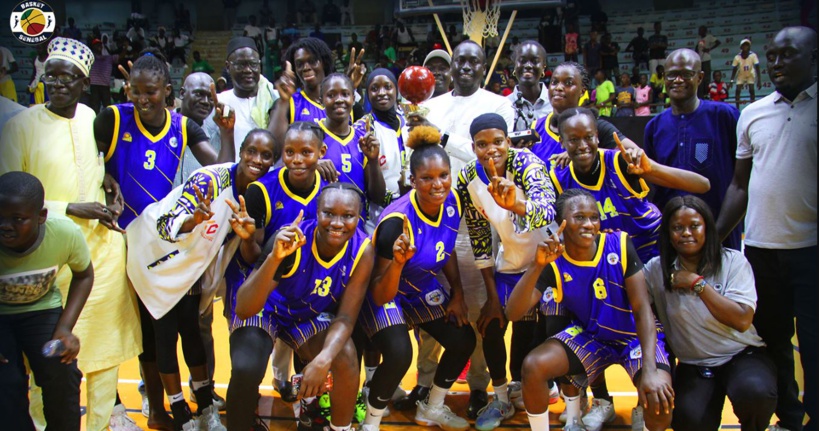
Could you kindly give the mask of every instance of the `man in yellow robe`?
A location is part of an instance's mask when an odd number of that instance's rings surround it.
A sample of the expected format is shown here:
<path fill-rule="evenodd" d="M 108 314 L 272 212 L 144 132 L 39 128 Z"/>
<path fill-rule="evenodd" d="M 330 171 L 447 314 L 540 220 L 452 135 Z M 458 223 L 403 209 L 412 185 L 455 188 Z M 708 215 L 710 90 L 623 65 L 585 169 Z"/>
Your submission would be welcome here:
<path fill-rule="evenodd" d="M 135 293 L 128 286 L 125 268 L 125 242 L 114 221 L 113 208 L 106 207 L 103 187 L 104 169 L 103 157 L 98 154 L 93 129 L 94 111 L 78 101 L 89 84 L 88 74 L 94 58 L 89 48 L 76 40 L 56 38 L 50 44 L 44 79 L 51 100 L 46 104 L 32 107 L 10 119 L 0 134 L 0 174 L 11 171 L 25 171 L 35 176 L 45 185 L 46 207 L 50 213 L 64 214 L 73 220 L 81 229 L 90 249 L 95 272 L 95 278 L 91 293 L 75 326 L 74 333 L 82 341 L 77 363 L 86 380 L 87 407 L 86 430 L 91 431 L 107 430 L 110 422 L 114 429 L 129 429 L 128 425 L 116 426 L 122 418 L 111 418 L 115 405 L 119 365 L 141 353 L 141 334 Z M 72 273 L 65 268 L 58 276 L 58 285 L 68 285 Z M 34 394 L 31 405 L 38 404 Z"/>

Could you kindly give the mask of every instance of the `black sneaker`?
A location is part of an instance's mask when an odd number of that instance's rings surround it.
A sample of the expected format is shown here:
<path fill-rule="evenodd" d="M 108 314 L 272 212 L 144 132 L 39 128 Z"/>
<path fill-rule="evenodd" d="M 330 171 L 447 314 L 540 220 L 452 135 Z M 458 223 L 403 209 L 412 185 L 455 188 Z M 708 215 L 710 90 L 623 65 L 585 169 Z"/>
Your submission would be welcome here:
<path fill-rule="evenodd" d="M 330 423 L 322 414 L 322 410 L 319 404 L 319 398 L 315 397 L 310 403 L 306 403 L 303 399 L 299 401 L 300 403 L 300 409 L 298 423 L 297 427 L 298 431 L 324 431 L 326 426 L 329 429 Z"/>
<path fill-rule="evenodd" d="M 255 417 L 254 423 L 251 427 L 251 431 L 269 431 L 269 427 L 265 424 L 261 417 L 257 414 Z"/>
<path fill-rule="evenodd" d="M 473 420 L 477 419 L 478 413 L 482 408 L 488 404 L 488 397 L 487 392 L 480 390 L 472 390 L 470 393 L 469 402 L 466 414 L 468 418 Z"/>
<path fill-rule="evenodd" d="M 431 388 L 416 385 L 409 394 L 399 398 L 393 402 L 393 406 L 395 409 L 400 411 L 409 410 L 416 407 L 416 401 L 423 401 L 427 399 Z"/>
<path fill-rule="evenodd" d="M 295 403 L 298 399 L 295 392 L 294 394 L 292 383 L 286 381 L 282 386 L 276 387 L 276 391 L 280 394 L 282 401 L 290 404 Z"/>

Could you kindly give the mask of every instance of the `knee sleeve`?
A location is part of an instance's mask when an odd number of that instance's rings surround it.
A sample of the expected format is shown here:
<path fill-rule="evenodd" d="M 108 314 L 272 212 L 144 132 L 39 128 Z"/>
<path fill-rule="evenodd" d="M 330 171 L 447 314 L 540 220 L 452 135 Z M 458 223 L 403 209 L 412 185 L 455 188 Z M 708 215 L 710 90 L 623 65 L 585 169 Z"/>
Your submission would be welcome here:
<path fill-rule="evenodd" d="M 534 347 L 535 330 L 538 322 L 530 321 L 520 321 L 512 323 L 512 335 L 509 358 L 509 365 L 512 381 L 521 381 L 521 369 L 523 361 L 526 356 Z"/>
<path fill-rule="evenodd" d="M 156 349 L 156 342 L 154 326 L 152 322 L 153 320 L 147 309 L 139 298 L 137 299 L 140 319 L 140 325 L 142 333 L 142 342 L 143 352 L 138 357 L 140 362 L 157 362 Z"/>
<path fill-rule="evenodd" d="M 182 298 L 178 306 L 178 327 L 179 333 L 182 339 L 182 348 L 186 364 L 189 368 L 199 366 L 207 365 L 207 358 L 203 341 L 200 333 L 199 320 L 199 304 L 201 295 L 188 295 Z"/>
<path fill-rule="evenodd" d="M 382 360 L 375 372 L 369 384 L 370 392 L 368 399 L 371 405 L 376 408 L 385 408 L 394 390 L 400 383 L 410 366 L 412 359 L 412 346 L 409 338 L 407 325 L 402 324 L 383 329 L 373 336 L 373 342 L 382 354 Z"/>
<path fill-rule="evenodd" d="M 483 351 L 485 360 L 491 377 L 493 381 L 504 380 L 506 377 L 506 370 L 507 354 L 504 336 L 506 330 L 506 326 L 502 327 L 494 322 L 492 322 L 487 326 L 483 340 Z"/>
<path fill-rule="evenodd" d="M 435 385 L 445 388 L 449 388 L 465 366 L 475 348 L 476 342 L 476 335 L 470 324 L 459 327 L 446 323 L 442 318 L 420 326 L 426 331 L 444 347 L 434 379 Z"/>

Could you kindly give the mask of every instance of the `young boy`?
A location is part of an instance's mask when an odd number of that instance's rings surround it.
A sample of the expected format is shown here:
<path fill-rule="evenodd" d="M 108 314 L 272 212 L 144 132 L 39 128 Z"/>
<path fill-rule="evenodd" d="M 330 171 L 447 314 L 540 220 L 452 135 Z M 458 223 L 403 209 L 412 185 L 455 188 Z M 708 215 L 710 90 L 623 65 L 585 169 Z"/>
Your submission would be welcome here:
<path fill-rule="evenodd" d="M 761 90 L 761 75 L 759 67 L 759 60 L 757 54 L 751 51 L 751 41 L 748 39 L 743 39 L 740 44 L 740 53 L 735 56 L 732 63 L 733 69 L 732 73 L 731 84 L 734 84 L 734 78 L 736 78 L 736 106 L 739 110 L 741 92 L 743 87 L 747 85 L 750 95 L 750 103 L 755 102 L 755 93 L 754 84 L 756 81 L 756 88 Z"/>
<path fill-rule="evenodd" d="M 94 276 L 89 250 L 81 231 L 71 220 L 61 217 L 49 217 L 44 206 L 45 192 L 39 180 L 32 175 L 21 172 L 10 172 L 0 176 L 0 388 L 0 414 L 7 429 L 33 431 L 34 425 L 29 415 L 28 380 L 23 359 L 24 353 L 39 386 L 42 386 L 45 417 L 50 429 L 79 430 L 81 413 L 79 405 L 81 373 L 77 367 L 76 358 L 80 348 L 80 340 L 71 332 L 92 288 Z M 61 304 L 61 294 L 55 280 L 62 265 L 68 265 L 73 275 L 65 308 Z M 43 346 L 51 340 L 59 340 L 64 348 L 53 357 L 44 357 Z"/>
<path fill-rule="evenodd" d="M 721 71 L 713 71 L 713 81 L 709 85 L 709 94 L 711 101 L 722 102 L 726 100 L 728 96 L 728 85 L 721 81 L 722 75 Z M 750 90 L 753 92 L 753 89 Z"/>
<path fill-rule="evenodd" d="M 631 84 L 631 79 L 628 73 L 622 73 L 620 76 L 620 84 L 616 89 L 616 105 L 617 109 L 615 113 L 615 117 L 631 117 L 635 115 L 635 91 Z"/>

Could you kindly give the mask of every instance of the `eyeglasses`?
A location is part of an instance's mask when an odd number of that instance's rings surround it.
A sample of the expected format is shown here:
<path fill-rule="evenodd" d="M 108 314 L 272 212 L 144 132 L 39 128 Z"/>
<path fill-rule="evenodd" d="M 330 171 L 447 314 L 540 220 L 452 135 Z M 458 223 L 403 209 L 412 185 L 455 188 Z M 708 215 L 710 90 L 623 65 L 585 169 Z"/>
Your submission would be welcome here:
<path fill-rule="evenodd" d="M 62 74 L 57 76 L 51 75 L 41 75 L 41 81 L 46 84 L 52 85 L 59 81 L 62 84 L 70 84 L 83 77 L 82 75 L 66 74 Z"/>
<path fill-rule="evenodd" d="M 260 70 L 261 61 L 241 61 L 233 62 L 231 61 L 230 63 L 234 70 L 240 71 L 242 70 L 249 69 L 253 71 L 257 71 Z"/>
<path fill-rule="evenodd" d="M 692 79 L 697 76 L 699 72 L 691 71 L 670 71 L 665 73 L 665 79 L 668 81 L 674 81 L 678 78 L 682 78 L 684 81 L 688 81 Z"/>

